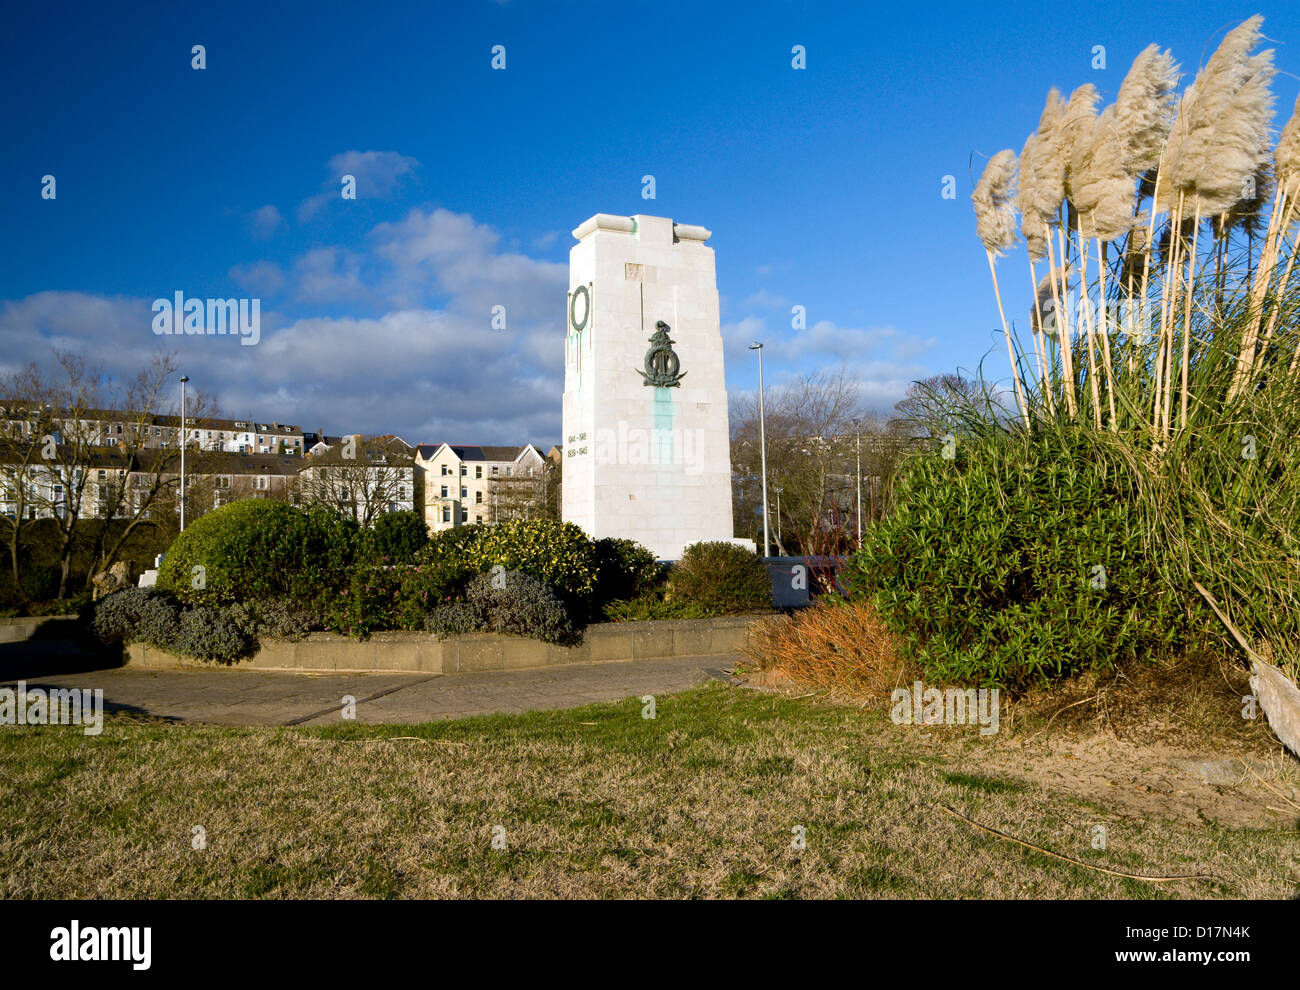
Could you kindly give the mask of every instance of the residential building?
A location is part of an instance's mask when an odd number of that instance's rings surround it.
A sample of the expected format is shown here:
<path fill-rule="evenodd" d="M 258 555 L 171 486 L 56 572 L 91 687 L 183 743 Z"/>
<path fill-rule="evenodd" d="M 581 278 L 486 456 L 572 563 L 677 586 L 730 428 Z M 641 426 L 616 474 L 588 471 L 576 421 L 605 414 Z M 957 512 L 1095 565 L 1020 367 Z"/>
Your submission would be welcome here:
<path fill-rule="evenodd" d="M 498 522 L 527 515 L 527 499 L 516 498 L 515 483 L 533 479 L 540 485 L 544 476 L 544 457 L 539 448 L 530 444 L 519 447 L 472 445 L 442 443 L 416 446 L 414 461 L 423 494 L 425 519 L 431 533 L 462 525 Z"/>

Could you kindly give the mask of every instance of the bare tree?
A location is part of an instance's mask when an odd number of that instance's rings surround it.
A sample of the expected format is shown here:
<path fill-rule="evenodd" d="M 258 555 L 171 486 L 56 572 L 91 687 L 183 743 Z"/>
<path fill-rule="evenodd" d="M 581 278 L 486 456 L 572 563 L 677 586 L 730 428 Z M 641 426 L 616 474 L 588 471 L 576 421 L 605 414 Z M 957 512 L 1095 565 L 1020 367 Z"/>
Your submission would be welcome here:
<path fill-rule="evenodd" d="M 988 401 L 987 391 L 981 384 L 958 374 L 941 374 L 910 383 L 905 398 L 895 405 L 896 419 L 892 421 L 896 428 L 916 437 L 940 437 L 960 430 L 963 412 L 975 408 L 983 408 Z"/>
<path fill-rule="evenodd" d="M 507 477 L 494 477 L 488 483 L 488 498 L 490 505 L 490 521 L 494 523 L 525 519 L 536 520 L 549 519 L 558 520 L 557 500 L 551 497 L 555 489 L 555 483 L 551 476 L 559 470 L 550 459 L 545 459 L 536 474 L 517 473 Z"/>
<path fill-rule="evenodd" d="M 327 452 L 311 457 L 308 465 L 299 475 L 296 494 L 302 501 L 326 504 L 366 526 L 371 525 L 376 517 L 396 504 L 409 508 L 413 504 L 414 472 L 412 455 L 397 442 L 351 435 Z"/>
<path fill-rule="evenodd" d="M 32 364 L 16 373 L 6 376 L 0 383 L 0 400 L 4 401 L 0 414 L 0 500 L 6 507 L 0 514 L 0 529 L 4 534 L 14 589 L 21 587 L 21 547 L 23 534 L 33 525 L 48 499 L 39 490 L 51 477 L 45 466 L 46 456 L 53 454 L 56 427 L 53 408 L 33 398 L 48 390 L 36 365 Z"/>
<path fill-rule="evenodd" d="M 846 476 L 845 464 L 853 471 L 855 420 L 861 418 L 858 383 L 842 369 L 834 373 L 819 372 L 767 390 L 765 401 L 768 483 L 773 535 L 777 532 L 775 488 L 781 488 L 781 542 L 794 546 L 809 546 L 815 533 L 844 528 L 845 515 L 854 512 L 855 478 Z M 746 397 L 732 403 L 732 452 L 734 508 L 740 534 L 761 541 L 761 462 L 758 397 Z"/>

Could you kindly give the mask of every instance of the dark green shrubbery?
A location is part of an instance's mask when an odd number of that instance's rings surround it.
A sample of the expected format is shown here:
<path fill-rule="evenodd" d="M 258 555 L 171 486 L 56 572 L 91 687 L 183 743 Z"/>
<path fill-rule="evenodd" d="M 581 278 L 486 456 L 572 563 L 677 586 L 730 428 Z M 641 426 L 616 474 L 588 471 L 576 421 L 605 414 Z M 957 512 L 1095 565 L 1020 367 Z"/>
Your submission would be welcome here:
<path fill-rule="evenodd" d="M 666 574 L 666 569 L 647 548 L 632 540 L 615 538 L 602 538 L 595 541 L 594 554 L 596 573 L 595 590 L 597 607 L 603 607 L 614 602 L 639 598 L 661 584 Z"/>
<path fill-rule="evenodd" d="M 408 630 L 419 630 L 424 628 L 427 613 L 462 596 L 466 586 L 475 575 L 464 553 L 449 540 L 433 542 L 417 553 L 409 566 L 402 570 L 393 610 L 393 617 L 397 628 Z"/>
<path fill-rule="evenodd" d="M 871 596 L 882 617 L 932 679 L 1015 689 L 1076 672 L 1111 668 L 1119 659 L 1142 658 L 1179 648 L 1196 633 L 1186 601 L 1161 581 L 1155 563 L 1145 555 L 1136 492 L 1129 473 L 1106 457 L 1104 448 L 1079 429 L 1028 440 L 1000 431 L 959 441 L 954 461 L 929 453 L 910 458 L 897 477 L 891 513 L 865 533 L 863 547 L 846 568 L 845 581 L 851 595 Z"/>
<path fill-rule="evenodd" d="M 426 620 L 426 628 L 443 636 L 479 631 L 505 633 L 530 637 L 553 643 L 571 643 L 577 636 L 564 603 L 548 585 L 529 575 L 512 571 L 479 575 L 469 583 L 463 599 L 442 604 L 430 612 Z"/>
<path fill-rule="evenodd" d="M 145 642 L 168 650 L 178 634 L 180 605 L 171 595 L 140 588 L 127 588 L 106 596 L 95 603 L 90 614 L 89 629 L 93 636 L 106 645 L 125 644 L 134 641 Z"/>
<path fill-rule="evenodd" d="M 286 640 L 300 640 L 312 629 L 320 625 L 320 616 L 310 609 L 298 606 L 286 599 L 271 598 L 235 603 L 226 608 L 227 614 L 246 636 L 255 639 L 270 638 Z"/>
<path fill-rule="evenodd" d="M 412 511 L 401 511 L 382 514 L 375 521 L 373 526 L 367 533 L 369 548 L 377 557 L 389 563 L 400 564 L 410 563 L 420 550 L 429 543 L 427 527 L 419 513 Z"/>
<path fill-rule="evenodd" d="M 285 597 L 301 606 L 325 605 L 344 586 L 358 553 L 360 541 L 358 524 L 320 505 L 303 510 L 270 500 L 251 499 L 232 502 L 196 520 L 170 545 L 159 571 L 158 586 L 188 603 L 216 605 L 255 598 Z"/>
<path fill-rule="evenodd" d="M 696 605 L 710 615 L 723 615 L 771 607 L 773 602 L 771 579 L 762 561 L 755 553 L 735 544 L 719 541 L 694 543 L 685 549 L 682 558 L 669 572 L 665 600 L 671 604 Z"/>
<path fill-rule="evenodd" d="M 91 632 L 102 644 L 111 645 L 139 642 L 170 652 L 203 660 L 231 663 L 254 652 L 257 642 L 227 610 L 203 605 L 184 606 L 169 593 L 137 588 L 127 588 L 104 597 L 93 605 L 89 627 Z"/>
<path fill-rule="evenodd" d="M 227 663 L 252 655 L 256 649 L 256 641 L 245 633 L 225 609 L 195 604 L 181 611 L 178 635 L 168 648 L 173 652 L 203 660 Z"/>

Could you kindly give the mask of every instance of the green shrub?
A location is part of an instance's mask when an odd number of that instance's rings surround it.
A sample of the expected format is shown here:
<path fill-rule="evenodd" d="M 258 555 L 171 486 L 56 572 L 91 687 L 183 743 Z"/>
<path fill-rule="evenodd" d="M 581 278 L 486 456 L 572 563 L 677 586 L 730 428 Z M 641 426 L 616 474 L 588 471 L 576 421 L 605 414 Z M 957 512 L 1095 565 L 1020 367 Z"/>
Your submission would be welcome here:
<path fill-rule="evenodd" d="M 252 499 L 233 502 L 201 517 L 180 534 L 169 548 L 159 570 L 158 588 L 175 593 L 182 601 L 194 604 L 224 604 L 236 601 L 284 596 L 303 606 L 323 603 L 335 596 L 346 583 L 358 553 L 359 531 L 357 524 L 320 505 L 303 511 L 275 501 Z"/>
<path fill-rule="evenodd" d="M 174 653 L 204 660 L 231 663 L 254 652 L 257 645 L 256 637 L 241 622 L 248 614 L 246 607 L 236 606 L 226 609 L 200 605 L 185 607 L 169 594 L 148 589 L 128 588 L 103 597 L 90 608 L 89 632 L 102 643 L 111 645 L 138 642 Z"/>
<path fill-rule="evenodd" d="M 524 520 L 473 528 L 479 531 L 465 538 L 464 550 L 469 564 L 480 574 L 490 573 L 493 567 L 500 566 L 505 570 L 522 572 L 551 586 L 571 605 L 588 602 L 595 586 L 596 570 L 594 542 L 576 524 L 537 520 Z"/>
<path fill-rule="evenodd" d="M 372 632 L 397 629 L 395 611 L 402 576 L 401 570 L 393 565 L 379 565 L 366 558 L 356 563 L 339 592 L 325 600 L 323 611 L 323 624 L 331 631 L 351 636 L 364 638 Z"/>
<path fill-rule="evenodd" d="M 321 621 L 319 615 L 284 598 L 271 598 L 236 603 L 226 607 L 226 613 L 245 635 L 253 639 L 270 638 L 293 641 L 301 639 L 313 628 L 319 626 Z"/>
<path fill-rule="evenodd" d="M 169 650 L 175 645 L 180 631 L 180 605 L 171 595 L 149 589 L 127 588 L 103 597 L 92 606 L 89 627 L 91 634 L 102 643 L 110 645 L 140 642 Z"/>
<path fill-rule="evenodd" d="M 24 598 L 29 601 L 44 601 L 55 598 L 58 592 L 62 570 L 56 566 L 30 566 L 21 573 L 21 591 Z"/>
<path fill-rule="evenodd" d="M 735 544 L 719 541 L 694 543 L 685 549 L 682 558 L 669 572 L 665 600 L 674 603 L 695 603 L 711 615 L 721 615 L 773 607 L 771 579 L 763 562 L 755 553 Z"/>
<path fill-rule="evenodd" d="M 430 611 L 461 596 L 470 580 L 475 574 L 464 555 L 453 548 L 431 544 L 416 554 L 414 562 L 401 570 L 393 612 L 393 617 L 398 629 L 417 630 L 425 628 L 425 617 Z"/>
<path fill-rule="evenodd" d="M 229 664 L 252 654 L 256 649 L 256 641 L 241 630 L 237 622 L 223 609 L 196 604 L 180 612 L 179 630 L 169 648 L 173 652 L 203 660 Z"/>
<path fill-rule="evenodd" d="M 869 595 L 882 616 L 931 679 L 1017 689 L 1080 671 L 1108 669 L 1121 659 L 1144 658 L 1179 648 L 1194 634 L 1187 597 L 1161 582 L 1155 563 L 1145 555 L 1137 493 L 1130 474 L 1104 456 L 1104 450 L 1079 429 L 1028 439 L 999 431 L 962 440 L 952 461 L 931 453 L 910 458 L 899 472 L 890 513 L 865 533 L 862 550 L 846 566 L 844 579 L 850 596 Z"/>
<path fill-rule="evenodd" d="M 651 590 L 635 598 L 614 601 L 604 607 L 604 617 L 610 621 L 638 621 L 668 619 L 694 619 L 711 617 L 713 613 L 697 602 L 685 600 L 666 601 L 662 590 Z"/>
<path fill-rule="evenodd" d="M 632 540 L 616 538 L 602 538 L 595 541 L 594 550 L 596 605 L 602 606 L 615 601 L 639 598 L 663 581 L 665 569 L 648 549 Z"/>
<path fill-rule="evenodd" d="M 544 583 L 526 574 L 508 571 L 478 576 L 469 583 L 463 600 L 444 603 L 430 612 L 426 620 L 426 628 L 443 636 L 475 631 L 496 632 L 530 637 L 553 643 L 570 643 L 576 638 L 575 628 L 561 598 Z"/>
<path fill-rule="evenodd" d="M 409 563 L 429 541 L 427 527 L 422 517 L 415 511 L 401 511 L 381 514 L 367 534 L 372 552 L 385 561 L 396 564 Z"/>

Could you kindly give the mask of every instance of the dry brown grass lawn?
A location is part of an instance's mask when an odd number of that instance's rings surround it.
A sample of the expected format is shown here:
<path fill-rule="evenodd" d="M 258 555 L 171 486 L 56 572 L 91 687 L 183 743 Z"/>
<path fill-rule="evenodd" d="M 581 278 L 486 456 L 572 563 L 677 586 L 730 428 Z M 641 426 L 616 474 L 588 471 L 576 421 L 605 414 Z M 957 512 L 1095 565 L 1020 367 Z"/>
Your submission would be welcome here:
<path fill-rule="evenodd" d="M 637 699 L 567 711 L 399 726 L 272 729 L 166 725 L 111 718 L 97 739 L 69 727 L 0 729 L 0 896 L 101 898 L 376 897 L 856 897 L 873 898 L 1050 897 L 1294 897 L 1300 890 L 1296 813 L 1276 819 L 1264 812 L 1247 824 L 1132 811 L 994 766 L 1016 756 L 1015 740 L 956 733 L 949 738 L 895 726 L 880 710 L 714 685 L 658 700 L 657 719 L 644 719 Z M 1088 865 L 1066 862 L 980 830 L 945 809 Z M 1211 877 L 1157 882 L 1111 876 L 1088 866 L 1132 874 Z M 206 849 L 193 849 L 193 826 L 205 829 Z M 1106 848 L 1093 848 L 1098 822 L 1106 825 Z M 1273 781 L 1295 793 L 1295 774 Z"/>

